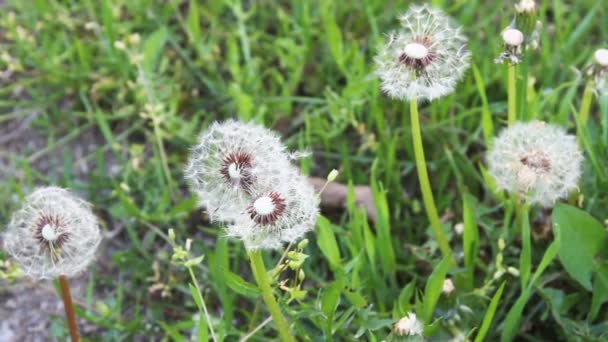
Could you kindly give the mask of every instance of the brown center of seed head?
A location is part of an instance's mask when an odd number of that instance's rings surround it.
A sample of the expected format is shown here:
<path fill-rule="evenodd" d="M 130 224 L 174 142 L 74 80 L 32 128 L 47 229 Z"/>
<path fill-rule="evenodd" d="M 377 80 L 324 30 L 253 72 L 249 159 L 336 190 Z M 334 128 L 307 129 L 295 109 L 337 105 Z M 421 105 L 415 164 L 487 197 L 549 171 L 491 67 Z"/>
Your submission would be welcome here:
<path fill-rule="evenodd" d="M 248 208 L 248 212 L 252 220 L 259 225 L 270 225 L 276 222 L 287 209 L 287 205 L 285 200 L 278 192 L 271 192 L 266 196 L 261 196 Z M 262 205 L 266 208 L 263 208 L 257 205 L 260 201 L 269 202 Z M 270 204 L 270 208 L 267 208 L 268 204 Z"/>
<path fill-rule="evenodd" d="M 526 155 L 519 160 L 524 165 L 530 168 L 536 172 L 540 172 L 545 173 L 549 172 L 551 167 L 550 162 L 548 158 L 544 152 L 536 151 Z"/>
<path fill-rule="evenodd" d="M 226 182 L 231 185 L 239 188 L 243 188 L 245 191 L 249 191 L 254 182 L 254 178 L 251 172 L 252 164 L 252 158 L 250 154 L 240 151 L 233 152 L 225 156 L 222 161 L 222 165 L 220 172 Z"/>
<path fill-rule="evenodd" d="M 61 249 L 70 238 L 70 234 L 66 230 L 65 222 L 63 218 L 55 214 L 43 214 L 36 220 L 34 237 L 39 242 L 41 249 L 50 254 L 53 259 L 58 259 L 61 253 Z"/>

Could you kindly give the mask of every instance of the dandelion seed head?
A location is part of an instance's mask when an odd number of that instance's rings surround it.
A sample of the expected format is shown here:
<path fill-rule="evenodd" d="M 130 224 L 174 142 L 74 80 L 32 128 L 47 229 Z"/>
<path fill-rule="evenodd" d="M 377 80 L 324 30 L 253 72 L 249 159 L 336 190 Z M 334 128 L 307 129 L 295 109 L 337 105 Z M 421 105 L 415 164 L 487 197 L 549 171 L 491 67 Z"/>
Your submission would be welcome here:
<path fill-rule="evenodd" d="M 512 28 L 507 28 L 509 29 L 504 30 L 502 34 L 503 41 L 508 45 L 517 47 L 521 45 L 524 41 L 524 36 L 522 32 L 516 29 Z"/>
<path fill-rule="evenodd" d="M 503 130 L 494 141 L 492 147 L 487 156 L 489 172 L 495 179 L 499 189 L 520 194 L 526 197 L 530 204 L 539 204 L 545 207 L 551 206 L 558 200 L 565 197 L 573 190 L 577 188 L 577 184 L 581 174 L 581 166 L 583 157 L 575 137 L 566 133 L 563 129 L 557 126 L 537 121 L 525 123 L 519 122 L 512 126 Z"/>
<path fill-rule="evenodd" d="M 236 217 L 243 207 L 247 207 L 254 195 L 252 190 L 253 186 L 263 186 L 273 184 L 281 181 L 286 170 L 291 167 L 286 149 L 277 134 L 257 124 L 229 120 L 221 123 L 214 123 L 204 132 L 200 135 L 197 145 L 192 148 L 184 174 L 190 185 L 191 190 L 197 195 L 200 205 L 205 207 L 212 221 L 230 222 Z"/>
<path fill-rule="evenodd" d="M 396 32 L 389 33 L 385 44 L 380 50 L 375 60 L 377 66 L 376 72 L 381 80 L 382 90 L 391 97 L 406 100 L 432 100 L 446 95 L 452 92 L 456 84 L 463 76 L 469 65 L 470 55 L 466 47 L 466 39 L 459 28 L 454 25 L 449 17 L 439 10 L 426 5 L 413 6 L 404 14 L 399 17 L 402 28 Z"/>
<path fill-rule="evenodd" d="M 300 175 L 297 169 L 291 167 L 290 174 L 281 182 L 265 186 L 256 186 L 253 190 L 255 194 L 250 203 L 226 229 L 226 235 L 241 239 L 249 250 L 281 248 L 284 244 L 297 241 L 314 228 L 318 214 L 318 198 L 312 186 L 304 176 Z"/>
<path fill-rule="evenodd" d="M 596 50 L 594 54 L 595 61 L 600 65 L 606 67 L 608 67 L 608 49 L 602 48 L 597 50 Z"/>
<path fill-rule="evenodd" d="M 4 246 L 8 253 L 16 259 L 24 273 L 35 279 L 53 278 L 64 275 L 69 277 L 81 272 L 94 260 L 96 251 L 101 239 L 98 221 L 92 212 L 89 204 L 65 190 L 57 187 L 44 187 L 36 190 L 26 198 L 23 207 L 14 213 L 4 235 L 5 242 Z"/>
<path fill-rule="evenodd" d="M 412 312 L 410 312 L 398 321 L 394 326 L 394 332 L 399 336 L 421 336 L 424 330 L 424 326 L 422 322 L 418 320 L 416 314 Z"/>

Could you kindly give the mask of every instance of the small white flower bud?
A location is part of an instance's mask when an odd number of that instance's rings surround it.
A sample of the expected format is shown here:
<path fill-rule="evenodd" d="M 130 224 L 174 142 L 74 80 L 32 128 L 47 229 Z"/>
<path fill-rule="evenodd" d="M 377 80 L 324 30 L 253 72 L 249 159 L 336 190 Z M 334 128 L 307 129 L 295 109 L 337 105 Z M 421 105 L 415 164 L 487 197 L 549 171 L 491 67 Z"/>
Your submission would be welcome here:
<path fill-rule="evenodd" d="M 464 225 L 461 221 L 454 226 L 454 230 L 457 235 L 462 235 L 462 234 L 464 230 Z"/>
<path fill-rule="evenodd" d="M 416 313 L 410 312 L 398 321 L 394 326 L 394 332 L 399 336 L 421 336 L 424 329 L 423 323 L 417 319 Z"/>
<path fill-rule="evenodd" d="M 442 289 L 442 291 L 444 294 L 449 296 L 450 295 L 454 292 L 455 288 L 453 281 L 449 278 L 446 278 L 444 281 Z"/>
<path fill-rule="evenodd" d="M 115 41 L 114 43 L 114 47 L 119 50 L 123 50 L 122 51 L 126 50 L 126 44 L 122 41 Z"/>

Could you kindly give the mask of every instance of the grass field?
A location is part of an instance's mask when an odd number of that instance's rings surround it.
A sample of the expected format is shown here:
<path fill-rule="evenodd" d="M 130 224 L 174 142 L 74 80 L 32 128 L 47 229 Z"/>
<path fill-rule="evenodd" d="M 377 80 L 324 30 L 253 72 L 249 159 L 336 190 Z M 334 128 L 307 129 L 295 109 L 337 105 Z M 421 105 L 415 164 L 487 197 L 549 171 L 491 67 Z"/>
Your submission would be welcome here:
<path fill-rule="evenodd" d="M 306 246 L 294 246 L 305 277 L 290 268 L 281 274 L 274 290 L 297 341 L 377 341 L 397 339 L 392 326 L 410 311 L 425 322 L 425 340 L 607 341 L 608 337 L 608 237 L 603 223 L 608 217 L 608 97 L 593 97 L 587 123 L 578 117 L 592 52 L 608 43 L 608 8 L 603 1 L 542 1 L 538 18 L 543 24 L 538 51 L 530 52 L 518 69 L 517 119 L 541 120 L 561 126 L 579 137 L 585 158 L 579 191 L 553 211 L 531 206 L 529 228 L 510 198 L 495 191 L 484 164 L 490 140 L 507 124 L 507 67 L 493 62 L 503 49 L 500 33 L 514 17 L 513 3 L 477 0 L 431 1 L 461 24 L 472 56 L 471 67 L 453 93 L 433 102 L 420 102 L 422 134 L 431 184 L 443 228 L 458 264 L 443 258 L 423 207 L 411 140 L 408 102 L 390 99 L 381 93 L 373 59 L 384 40 L 384 33 L 397 28 L 397 16 L 407 10 L 409 1 L 327 1 L 135 0 L 29 1 L 7 0 L 0 12 L 0 223 L 3 228 L 26 195 L 39 185 L 67 187 L 92 203 L 102 223 L 104 238 L 95 263 L 73 282 L 82 336 L 89 341 L 176 341 L 217 339 L 263 341 L 279 338 L 253 278 L 243 244 L 223 236 L 222 226 L 210 223 L 183 179 L 183 169 L 198 134 L 214 121 L 233 118 L 260 123 L 279 132 L 290 150 L 310 150 L 312 156 L 298 160 L 303 173 L 324 179 L 333 168 L 340 170 L 338 184 L 368 186 L 367 198 L 356 198 L 350 191 L 343 209 L 325 208 Z M 54 282 L 33 282 L 24 277 L 10 257 L 0 249 L 0 303 L 21 302 L 20 297 L 32 296 L 30 305 L 0 308 L 2 321 L 33 315 L 43 327 L 33 334 L 26 325 L 0 326 L 7 339 L 27 335 L 64 341 L 69 337 L 61 310 L 48 313 L 37 305 L 36 294 L 45 293 L 45 302 L 60 303 L 60 298 L 39 289 L 53 290 Z M 174 259 L 167 233 L 172 228 L 179 247 L 192 240 L 187 260 L 204 255 L 203 261 L 191 267 L 210 317 L 203 315 L 188 268 Z M 269 270 L 280 260 L 283 251 L 267 251 L 262 254 Z M 355 204 L 356 200 L 372 203 L 373 220 Z M 441 291 L 446 276 L 453 281 L 456 290 L 448 295 Z"/>

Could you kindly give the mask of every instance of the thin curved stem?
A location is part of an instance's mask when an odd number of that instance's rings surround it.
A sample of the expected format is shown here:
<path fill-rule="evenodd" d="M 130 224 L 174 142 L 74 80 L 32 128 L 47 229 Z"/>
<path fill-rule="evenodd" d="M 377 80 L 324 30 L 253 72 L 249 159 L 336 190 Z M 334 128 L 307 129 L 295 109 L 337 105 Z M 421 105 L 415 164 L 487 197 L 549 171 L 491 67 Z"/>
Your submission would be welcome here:
<path fill-rule="evenodd" d="M 282 314 L 279 306 L 273 294 L 266 269 L 262 258 L 261 251 L 257 250 L 258 251 L 248 251 L 252 271 L 263 299 L 276 325 L 281 341 L 291 342 L 295 340 L 290 333 L 289 326 L 286 320 Z"/>
<path fill-rule="evenodd" d="M 72 342 L 76 342 L 80 341 L 79 336 L 78 328 L 74 311 L 73 303 L 68 280 L 66 276 L 62 275 L 59 276 L 59 280 L 64 307 L 70 335 Z"/>
<path fill-rule="evenodd" d="M 448 240 L 443 231 L 434 200 L 427 170 L 422 140 L 418 108 L 418 102 L 415 100 L 411 100 L 410 105 L 411 129 L 414 151 L 416 165 L 420 187 L 426 212 L 439 247 L 444 257 L 448 256 L 452 257 L 452 252 Z"/>
<path fill-rule="evenodd" d="M 207 322 L 208 327 L 213 341 L 217 341 L 217 338 L 214 331 L 212 324 L 211 318 L 206 306 L 200 287 L 196 278 L 193 270 L 191 266 L 187 266 L 190 275 L 196 289 L 199 301 L 201 304 L 203 313 Z"/>

